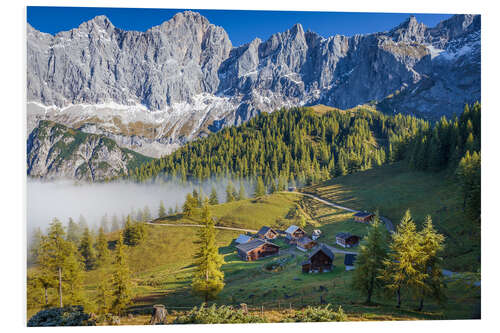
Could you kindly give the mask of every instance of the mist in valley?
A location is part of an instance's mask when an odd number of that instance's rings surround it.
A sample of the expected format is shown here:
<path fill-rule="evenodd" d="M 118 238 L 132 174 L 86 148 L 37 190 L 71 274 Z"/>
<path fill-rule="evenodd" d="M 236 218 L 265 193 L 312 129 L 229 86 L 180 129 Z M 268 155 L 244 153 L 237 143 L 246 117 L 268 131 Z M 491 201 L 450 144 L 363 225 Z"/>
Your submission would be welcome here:
<path fill-rule="evenodd" d="M 226 197 L 226 188 L 228 180 L 224 179 L 206 181 L 200 184 L 172 180 L 147 183 L 119 182 L 105 183 L 75 183 L 71 181 L 43 181 L 28 179 L 27 186 L 27 221 L 28 239 L 35 228 L 40 227 L 44 232 L 55 217 L 66 226 L 70 217 L 77 223 L 81 214 L 90 227 L 96 229 L 99 225 L 102 218 L 106 213 L 109 222 L 114 214 L 121 223 L 128 214 L 136 213 L 147 205 L 153 218 L 157 218 L 160 201 L 164 202 L 165 208 L 175 210 L 176 206 L 181 211 L 187 194 L 195 189 L 202 192 L 203 196 L 209 196 L 213 185 L 217 189 L 219 202 L 224 202 Z M 247 196 L 253 195 L 253 183 L 243 182 Z M 239 191 L 239 181 L 233 181 L 235 189 Z"/>

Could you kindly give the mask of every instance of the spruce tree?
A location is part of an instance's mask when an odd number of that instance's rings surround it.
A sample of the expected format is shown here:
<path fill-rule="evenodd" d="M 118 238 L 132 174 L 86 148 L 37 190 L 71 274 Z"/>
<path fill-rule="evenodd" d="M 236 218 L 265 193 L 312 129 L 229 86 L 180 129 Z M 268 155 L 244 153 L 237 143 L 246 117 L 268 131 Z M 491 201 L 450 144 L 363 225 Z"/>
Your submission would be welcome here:
<path fill-rule="evenodd" d="M 238 200 L 245 200 L 246 198 L 245 188 L 243 183 L 241 180 L 239 186 Z"/>
<path fill-rule="evenodd" d="M 217 192 L 215 186 L 212 186 L 211 191 L 209 198 L 209 204 L 211 205 L 215 205 L 219 204 Z"/>
<path fill-rule="evenodd" d="M 129 268 L 122 233 L 120 233 L 116 246 L 114 260 L 114 269 L 112 277 L 112 295 L 111 310 L 117 315 L 122 315 L 127 306 L 129 305 L 132 297 L 132 288 Z"/>
<path fill-rule="evenodd" d="M 186 197 L 185 204 L 184 202 L 183 209 L 183 214 L 185 217 L 189 217 L 193 216 L 194 212 L 195 205 L 194 201 L 197 199 L 194 199 L 191 193 L 188 193 Z"/>
<path fill-rule="evenodd" d="M 167 216 L 166 209 L 164 205 L 163 201 L 160 201 L 160 203 L 158 213 L 158 217 L 161 218 L 165 218 Z"/>
<path fill-rule="evenodd" d="M 57 287 L 59 302 L 59 306 L 63 308 L 63 294 L 64 299 L 72 303 L 80 300 L 82 284 L 81 275 L 82 268 L 77 250 L 74 244 L 66 240 L 66 236 L 62 224 L 59 220 L 55 219 L 50 223 L 47 235 L 43 237 L 38 250 L 37 262 L 43 279 L 52 281 L 50 284 Z"/>
<path fill-rule="evenodd" d="M 382 269 L 384 268 L 384 261 L 387 257 L 387 249 L 386 230 L 384 226 L 381 222 L 377 212 L 369 228 L 367 235 L 361 244 L 355 263 L 355 268 L 352 283 L 352 287 L 366 297 L 366 304 L 370 304 L 372 297 L 376 291 L 382 287 L 382 283 L 377 277 Z"/>
<path fill-rule="evenodd" d="M 235 190 L 234 186 L 231 180 L 229 180 L 226 189 L 226 202 L 231 202 L 235 200 L 236 199 Z"/>
<path fill-rule="evenodd" d="M 108 247 L 108 242 L 104 232 L 103 227 L 99 228 L 96 244 L 96 265 L 101 268 L 104 267 L 108 264 L 110 257 L 110 251 Z"/>
<path fill-rule="evenodd" d="M 206 302 L 211 299 L 214 299 L 224 286 L 224 275 L 220 268 L 224 262 L 223 257 L 218 253 L 218 249 L 216 245 L 215 223 L 211 216 L 208 203 L 205 203 L 202 209 L 202 222 L 204 226 L 198 233 L 198 241 L 194 244 L 198 245 L 198 249 L 195 255 L 195 271 L 192 282 L 192 287 L 193 293 L 202 297 Z"/>
<path fill-rule="evenodd" d="M 96 257 L 94 249 L 94 243 L 93 238 L 88 228 L 85 228 L 78 249 L 80 253 L 83 258 L 86 270 L 91 270 L 95 268 L 96 261 Z"/>
<path fill-rule="evenodd" d="M 68 222 L 67 233 L 67 240 L 72 242 L 75 244 L 79 244 L 82 234 L 83 230 L 81 230 L 79 224 L 78 224 L 70 217 Z"/>
<path fill-rule="evenodd" d="M 266 193 L 264 182 L 263 183 L 262 177 L 258 177 L 257 179 L 255 191 L 255 197 L 260 197 L 265 195 Z"/>

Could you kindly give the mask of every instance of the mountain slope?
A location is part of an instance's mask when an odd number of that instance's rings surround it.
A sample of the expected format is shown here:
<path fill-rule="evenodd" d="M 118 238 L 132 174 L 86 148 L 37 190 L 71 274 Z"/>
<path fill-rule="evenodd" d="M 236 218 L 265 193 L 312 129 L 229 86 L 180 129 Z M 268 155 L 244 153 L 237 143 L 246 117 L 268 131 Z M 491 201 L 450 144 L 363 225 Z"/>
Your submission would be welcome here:
<path fill-rule="evenodd" d="M 27 161 L 28 167 L 27 174 L 32 177 L 48 179 L 59 178 L 64 178 L 91 181 L 100 181 L 121 175 L 127 175 L 130 169 L 134 168 L 150 159 L 132 151 L 121 148 L 112 140 L 104 136 L 84 133 L 50 121 L 41 121 L 38 127 L 33 130 L 28 139 Z"/>
<path fill-rule="evenodd" d="M 224 29 L 215 26 L 197 12 L 177 13 L 171 20 L 144 32 L 126 31 L 117 28 L 105 17 L 99 16 L 70 31 L 61 32 L 54 36 L 40 32 L 28 25 L 28 131 L 34 128 L 40 119 L 50 119 L 87 132 L 105 134 L 124 146 L 154 157 L 169 153 L 185 143 L 226 126 L 241 124 L 261 112 L 271 112 L 281 107 L 320 104 L 341 108 L 347 108 L 374 101 L 382 110 L 392 113 L 400 112 L 417 114 L 430 118 L 461 111 L 464 103 L 480 100 L 480 16 L 456 15 L 430 29 L 412 17 L 390 31 L 349 37 L 338 35 L 325 38 L 313 32 L 305 32 L 299 23 L 285 32 L 273 34 L 266 42 L 257 39 L 243 46 L 233 47 Z"/>

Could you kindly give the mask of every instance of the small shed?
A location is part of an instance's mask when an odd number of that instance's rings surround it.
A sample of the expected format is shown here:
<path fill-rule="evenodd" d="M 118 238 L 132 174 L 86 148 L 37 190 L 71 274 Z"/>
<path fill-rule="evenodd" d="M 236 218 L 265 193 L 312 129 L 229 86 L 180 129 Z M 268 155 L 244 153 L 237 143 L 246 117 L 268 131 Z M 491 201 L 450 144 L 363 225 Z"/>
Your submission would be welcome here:
<path fill-rule="evenodd" d="M 302 262 L 302 272 L 306 273 L 319 272 L 319 273 L 331 271 L 333 267 L 334 254 L 331 248 L 325 244 L 321 244 L 319 247 L 312 252 L 306 261 Z"/>
<path fill-rule="evenodd" d="M 244 234 L 240 234 L 236 239 L 235 242 L 238 244 L 243 244 L 248 242 L 253 239 L 253 238 L 249 236 Z"/>
<path fill-rule="evenodd" d="M 259 238 L 266 239 L 275 239 L 278 235 L 278 233 L 274 230 L 271 228 L 267 226 L 263 226 L 257 233 L 257 235 Z"/>
<path fill-rule="evenodd" d="M 374 215 L 374 214 L 367 212 L 358 212 L 354 214 L 354 219 L 356 222 L 365 223 L 369 222 L 373 219 Z"/>
<path fill-rule="evenodd" d="M 353 270 L 354 268 L 354 263 L 356 259 L 357 255 L 355 254 L 348 254 L 350 253 L 346 254 L 345 255 L 344 263 L 346 271 Z"/>
<path fill-rule="evenodd" d="M 306 251 L 311 249 L 318 244 L 317 243 L 317 242 L 313 240 L 306 236 L 297 240 L 297 249 L 301 250 L 302 251 Z"/>
<path fill-rule="evenodd" d="M 272 255 L 279 254 L 280 247 L 277 245 L 262 239 L 254 239 L 246 243 L 242 244 L 236 246 L 238 254 L 243 260 L 248 261 L 252 261 L 260 259 L 264 257 L 270 256 Z"/>
<path fill-rule="evenodd" d="M 293 244 L 296 243 L 297 240 L 305 236 L 306 235 L 305 231 L 301 228 L 295 225 L 291 225 L 285 232 L 286 234 L 286 238 L 289 242 Z"/>
<path fill-rule="evenodd" d="M 355 235 L 351 235 L 350 233 L 345 232 L 341 232 L 337 234 L 336 235 L 336 244 L 337 244 L 345 248 L 349 248 L 354 246 L 358 244 L 360 239 L 360 237 Z"/>

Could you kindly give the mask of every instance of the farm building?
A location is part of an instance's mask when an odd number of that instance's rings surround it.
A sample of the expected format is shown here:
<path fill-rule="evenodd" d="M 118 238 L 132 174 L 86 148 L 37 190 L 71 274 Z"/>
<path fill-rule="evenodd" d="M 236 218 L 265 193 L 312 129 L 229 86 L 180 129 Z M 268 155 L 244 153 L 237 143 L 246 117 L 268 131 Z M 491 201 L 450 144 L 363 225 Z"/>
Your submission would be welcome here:
<path fill-rule="evenodd" d="M 345 266 L 346 271 L 353 270 L 354 268 L 354 263 L 356 259 L 356 254 L 345 254 L 344 264 Z"/>
<path fill-rule="evenodd" d="M 258 231 L 257 235 L 259 238 L 266 239 L 275 239 L 278 235 L 278 233 L 270 227 L 264 226 Z"/>
<path fill-rule="evenodd" d="M 306 251 L 312 248 L 317 245 L 317 242 L 316 242 L 308 237 L 306 236 L 297 240 L 297 248 L 302 251 Z"/>
<path fill-rule="evenodd" d="M 336 243 L 341 246 L 345 248 L 349 248 L 354 246 L 358 244 L 360 237 L 355 235 L 351 235 L 350 233 L 343 232 L 336 234 Z"/>
<path fill-rule="evenodd" d="M 240 234 L 236 239 L 235 242 L 238 244 L 243 244 L 248 242 L 253 239 L 253 238 L 249 236 L 244 234 Z"/>
<path fill-rule="evenodd" d="M 317 249 L 313 251 L 307 260 L 302 263 L 302 273 L 321 272 L 319 273 L 331 271 L 333 267 L 332 265 L 334 258 L 334 254 L 330 247 L 322 243 Z"/>
<path fill-rule="evenodd" d="M 374 214 L 367 212 L 358 212 L 354 214 L 354 219 L 356 222 L 367 223 L 365 222 L 370 222 L 374 216 Z"/>
<path fill-rule="evenodd" d="M 305 236 L 306 234 L 304 230 L 299 227 L 295 225 L 291 225 L 285 232 L 286 234 L 286 238 L 291 244 L 296 243 L 297 240 Z"/>
<path fill-rule="evenodd" d="M 238 254 L 243 260 L 248 261 L 252 261 L 256 260 L 272 255 L 279 254 L 279 246 L 262 239 L 255 239 L 243 244 L 240 244 L 236 246 Z"/>
<path fill-rule="evenodd" d="M 311 236 L 312 240 L 316 240 L 320 237 L 322 232 L 321 231 L 321 230 L 316 229 L 314 230 L 313 231 Z"/>

